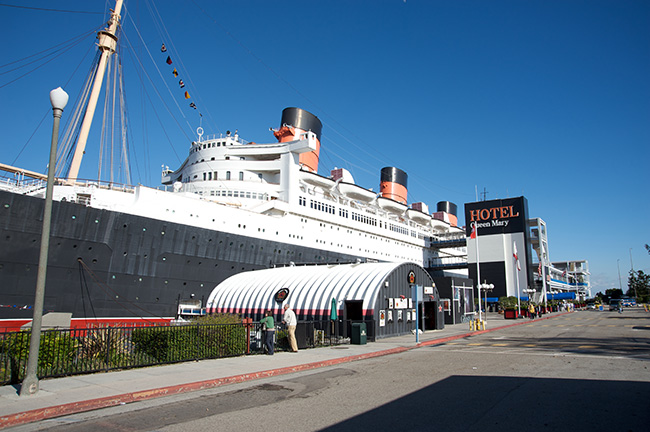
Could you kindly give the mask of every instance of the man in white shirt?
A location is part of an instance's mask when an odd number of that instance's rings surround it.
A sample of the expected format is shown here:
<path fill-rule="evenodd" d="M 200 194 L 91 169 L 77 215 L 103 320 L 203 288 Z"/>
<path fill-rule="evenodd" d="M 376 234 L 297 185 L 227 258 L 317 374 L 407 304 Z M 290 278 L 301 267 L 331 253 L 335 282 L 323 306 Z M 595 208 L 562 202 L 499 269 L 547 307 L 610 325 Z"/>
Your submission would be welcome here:
<path fill-rule="evenodd" d="M 297 341 L 296 342 L 295 332 L 297 323 L 297 319 L 295 314 L 287 303 L 284 307 L 284 313 L 282 322 L 288 326 L 289 340 L 291 352 L 298 352 Z"/>

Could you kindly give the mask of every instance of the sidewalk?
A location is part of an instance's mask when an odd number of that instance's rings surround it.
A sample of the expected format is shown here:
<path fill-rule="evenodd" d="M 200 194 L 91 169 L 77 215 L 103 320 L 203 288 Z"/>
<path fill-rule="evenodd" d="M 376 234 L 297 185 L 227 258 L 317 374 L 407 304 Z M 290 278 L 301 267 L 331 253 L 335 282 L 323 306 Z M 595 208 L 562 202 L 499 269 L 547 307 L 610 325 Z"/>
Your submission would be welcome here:
<path fill-rule="evenodd" d="M 120 371 L 41 380 L 38 394 L 19 397 L 19 388 L 9 385 L 0 387 L 0 429 L 21 424 L 155 398 L 307 370 L 401 352 L 420 347 L 439 344 L 452 340 L 528 323 L 530 319 L 508 320 L 495 313 L 487 313 L 487 330 L 470 332 L 468 323 L 445 326 L 443 330 L 428 331 L 419 335 L 419 343 L 416 343 L 416 335 L 410 335 L 384 339 L 362 345 L 346 345 L 302 350 L 298 353 L 278 352 L 273 356 L 255 355 L 184 363 Z M 546 314 L 541 319 L 553 318 L 565 313 Z"/>

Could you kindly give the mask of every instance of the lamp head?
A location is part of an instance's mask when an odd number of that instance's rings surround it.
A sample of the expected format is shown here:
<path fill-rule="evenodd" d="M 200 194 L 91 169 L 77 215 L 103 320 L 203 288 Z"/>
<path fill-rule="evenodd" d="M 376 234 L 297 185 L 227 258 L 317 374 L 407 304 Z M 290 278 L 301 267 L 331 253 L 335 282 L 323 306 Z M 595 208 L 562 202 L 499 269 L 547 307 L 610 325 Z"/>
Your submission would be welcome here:
<path fill-rule="evenodd" d="M 57 109 L 62 110 L 64 109 L 68 101 L 69 96 L 60 86 L 50 92 L 50 101 L 53 109 Z"/>

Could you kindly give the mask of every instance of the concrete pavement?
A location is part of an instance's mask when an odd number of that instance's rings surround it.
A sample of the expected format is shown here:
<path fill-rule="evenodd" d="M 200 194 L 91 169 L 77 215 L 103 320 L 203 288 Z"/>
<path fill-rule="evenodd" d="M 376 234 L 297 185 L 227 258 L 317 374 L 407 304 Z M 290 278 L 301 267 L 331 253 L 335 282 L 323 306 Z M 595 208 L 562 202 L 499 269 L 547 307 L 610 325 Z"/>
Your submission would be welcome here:
<path fill-rule="evenodd" d="M 274 356 L 256 355 L 191 362 L 119 371 L 41 380 L 38 394 L 19 397 L 19 387 L 9 386 L 0 387 L 0 429 L 41 420 L 161 397 L 302 371 L 406 351 L 423 346 L 428 346 L 532 322 L 528 319 L 506 320 L 500 315 L 489 313 L 487 317 L 487 330 L 469 331 L 469 324 L 448 325 L 442 330 L 427 331 L 419 335 L 419 343 L 416 343 L 416 335 L 410 335 L 383 339 L 363 345 L 346 345 L 302 350 L 297 353 L 277 352 Z M 565 313 L 548 314 L 539 319 L 548 319 Z"/>

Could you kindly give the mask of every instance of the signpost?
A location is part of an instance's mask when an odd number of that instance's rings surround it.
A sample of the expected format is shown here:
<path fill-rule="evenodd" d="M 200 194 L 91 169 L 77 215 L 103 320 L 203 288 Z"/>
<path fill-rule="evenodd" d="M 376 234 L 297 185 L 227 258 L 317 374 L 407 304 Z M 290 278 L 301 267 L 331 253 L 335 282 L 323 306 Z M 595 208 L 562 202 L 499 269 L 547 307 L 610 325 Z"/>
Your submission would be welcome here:
<path fill-rule="evenodd" d="M 419 315 L 419 303 L 423 296 L 422 293 L 422 286 L 416 285 L 411 285 L 413 302 L 415 306 L 416 314 L 415 320 L 416 322 L 415 331 L 416 339 L 416 343 L 419 343 L 419 322 L 420 324 Z"/>

